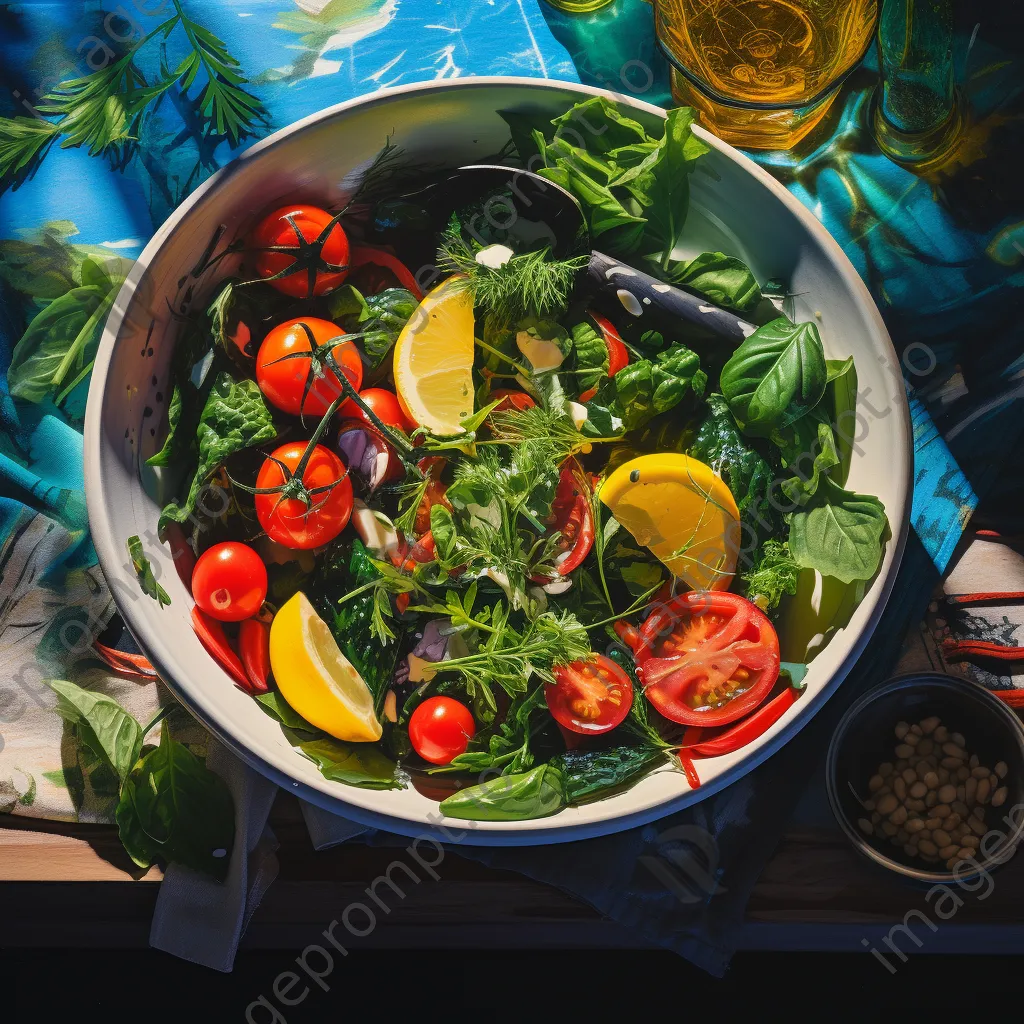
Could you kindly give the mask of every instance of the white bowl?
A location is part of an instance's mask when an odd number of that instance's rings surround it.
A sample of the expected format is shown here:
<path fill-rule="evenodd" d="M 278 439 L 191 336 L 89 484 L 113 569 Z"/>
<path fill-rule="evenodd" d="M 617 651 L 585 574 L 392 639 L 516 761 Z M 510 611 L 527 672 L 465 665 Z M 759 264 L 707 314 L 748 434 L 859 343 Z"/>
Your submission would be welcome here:
<path fill-rule="evenodd" d="M 790 282 L 800 319 L 817 319 L 828 357 L 856 356 L 863 414 L 849 484 L 884 501 L 892 533 L 880 571 L 851 619 L 809 666 L 806 694 L 756 742 L 730 755 L 698 762 L 703 785 L 692 791 L 679 771 L 658 770 L 623 793 L 535 821 L 467 823 L 440 818 L 436 803 L 410 788 L 397 791 L 369 791 L 330 782 L 287 743 L 280 729 L 207 655 L 190 626 L 191 597 L 178 580 L 167 548 L 154 541 L 160 505 L 144 490 L 139 464 L 155 449 L 170 363 L 177 327 L 168 307 L 193 288 L 195 309 L 229 270 L 223 263 L 196 280 L 188 277 L 217 225 L 226 225 L 228 239 L 247 228 L 261 212 L 297 198 L 336 207 L 348 192 L 345 176 L 369 163 L 390 133 L 394 142 L 429 165 L 456 166 L 495 153 L 509 136 L 497 109 L 532 108 L 556 113 L 601 91 L 583 86 L 515 78 L 476 78 L 384 90 L 319 112 L 263 140 L 198 188 L 157 231 L 126 280 L 106 325 L 93 371 L 85 428 L 85 474 L 90 523 L 101 566 L 128 627 L 173 692 L 205 726 L 252 766 L 298 796 L 354 820 L 408 835 L 437 834 L 440 824 L 468 833 L 463 842 L 484 845 L 541 844 L 601 835 L 645 823 L 712 795 L 754 768 L 802 728 L 841 682 L 876 629 L 899 564 L 908 529 L 912 458 L 910 418 L 896 354 L 869 293 L 841 249 L 809 212 L 749 159 L 701 129 L 695 129 L 711 148 L 693 176 L 691 206 L 680 247 L 687 255 L 714 248 L 742 257 L 761 281 L 777 278 Z M 173 603 L 164 609 L 140 593 L 126 553 L 126 538 L 139 534 Z M 628 97 L 616 97 L 644 121 L 662 118 L 664 110 Z"/>

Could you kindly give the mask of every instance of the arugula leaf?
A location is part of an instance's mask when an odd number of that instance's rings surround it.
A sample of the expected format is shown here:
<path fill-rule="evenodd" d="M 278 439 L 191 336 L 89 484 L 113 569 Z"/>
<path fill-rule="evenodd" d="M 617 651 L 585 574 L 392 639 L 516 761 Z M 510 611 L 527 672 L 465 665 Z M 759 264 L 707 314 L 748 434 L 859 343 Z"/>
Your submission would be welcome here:
<path fill-rule="evenodd" d="M 137 721 L 114 698 L 88 690 L 68 681 L 50 679 L 47 684 L 57 696 L 56 712 L 66 721 L 77 727 L 80 737 L 114 773 L 122 783 L 138 758 L 143 742 L 142 730 Z"/>
<path fill-rule="evenodd" d="M 717 305 L 742 313 L 752 311 L 762 299 L 761 290 L 749 268 L 738 258 L 719 252 L 705 252 L 690 260 L 670 260 L 663 266 L 659 257 L 648 257 L 649 261 L 655 264 L 656 272 L 665 282 L 699 293 Z"/>
<path fill-rule="evenodd" d="M 882 538 L 888 525 L 883 504 L 877 497 L 857 494 L 846 490 L 826 477 L 821 482 L 812 504 L 791 515 L 789 544 L 793 558 L 801 567 L 817 569 L 823 576 L 831 576 L 845 583 L 873 578 L 881 561 L 883 552 Z"/>
<path fill-rule="evenodd" d="M 755 436 L 768 436 L 772 430 L 786 426 L 804 415 L 819 402 L 825 389 L 827 371 L 824 354 L 816 326 L 810 322 L 795 325 L 783 316 L 759 328 L 742 342 L 724 366 L 720 376 L 720 389 L 743 432 Z"/>
<path fill-rule="evenodd" d="M 856 413 L 858 380 L 852 355 L 845 360 L 827 360 L 826 399 L 831 401 L 831 416 L 837 439 L 836 444 L 839 460 L 832 475 L 835 481 L 844 487 L 848 478 L 852 457 L 853 446 L 857 430 L 857 417 Z"/>
<path fill-rule="evenodd" d="M 168 594 L 156 579 L 150 562 L 143 550 L 141 539 L 136 535 L 128 538 L 127 543 L 128 552 L 137 578 L 143 593 L 157 601 L 161 607 L 172 604 Z"/>
<path fill-rule="evenodd" d="M 139 761 L 124 780 L 115 816 L 123 844 L 136 864 L 146 868 L 156 859 L 179 863 L 212 876 L 221 882 L 226 877 L 235 837 L 234 803 L 226 784 L 183 744 L 171 739 L 169 729 L 162 730 L 160 744 Z"/>
<path fill-rule="evenodd" d="M 386 756 L 375 744 L 363 743 L 348 743 L 326 736 L 312 739 L 285 726 L 284 734 L 293 747 L 316 764 L 326 779 L 366 789 L 381 790 L 401 789 L 405 787 L 405 777 L 397 764 Z"/>
<path fill-rule="evenodd" d="M 199 460 L 184 504 L 169 503 L 161 513 L 159 524 L 161 531 L 168 522 L 184 523 L 192 513 L 200 491 L 213 473 L 230 455 L 273 439 L 278 432 L 256 382 L 248 379 L 237 381 L 225 370 L 217 374 L 200 416 L 197 431 Z"/>
<path fill-rule="evenodd" d="M 439 809 L 443 815 L 454 818 L 485 821 L 501 821 L 524 820 L 548 816 L 561 810 L 566 804 L 565 781 L 557 768 L 548 762 L 523 773 L 502 776 L 461 790 L 441 802 Z"/>

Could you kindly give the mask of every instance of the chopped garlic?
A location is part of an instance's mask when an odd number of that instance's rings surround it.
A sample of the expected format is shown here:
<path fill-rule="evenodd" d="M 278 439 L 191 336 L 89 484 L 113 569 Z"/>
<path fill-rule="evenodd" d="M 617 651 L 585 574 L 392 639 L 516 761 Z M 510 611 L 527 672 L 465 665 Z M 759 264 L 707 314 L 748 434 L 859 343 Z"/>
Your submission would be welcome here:
<path fill-rule="evenodd" d="M 514 255 L 514 250 L 502 244 L 492 244 L 481 249 L 475 256 L 475 261 L 479 264 L 490 269 L 497 269 L 506 264 Z"/>
<path fill-rule="evenodd" d="M 391 521 L 383 514 L 370 509 L 359 499 L 354 499 L 351 520 L 356 531 L 366 548 L 377 558 L 389 556 L 399 549 L 399 538 Z"/>
<path fill-rule="evenodd" d="M 577 430 L 581 429 L 588 417 L 586 407 L 579 403 L 572 401 L 568 401 L 568 409 L 571 418 Z"/>
<path fill-rule="evenodd" d="M 516 339 L 519 350 L 529 361 L 534 371 L 539 372 L 558 369 L 564 360 L 563 354 L 557 343 L 551 340 L 539 338 L 527 331 L 519 331 Z"/>

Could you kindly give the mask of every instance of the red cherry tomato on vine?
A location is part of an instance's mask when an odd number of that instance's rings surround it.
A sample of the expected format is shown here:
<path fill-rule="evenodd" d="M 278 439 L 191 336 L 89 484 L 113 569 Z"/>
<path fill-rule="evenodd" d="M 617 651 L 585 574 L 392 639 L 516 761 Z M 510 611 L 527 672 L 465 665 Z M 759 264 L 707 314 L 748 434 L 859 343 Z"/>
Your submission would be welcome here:
<path fill-rule="evenodd" d="M 379 387 L 372 387 L 359 392 L 359 397 L 385 425 L 409 434 L 416 429 L 416 424 L 406 416 L 395 393 Z M 374 425 L 361 407 L 350 399 L 342 405 L 339 411 L 341 416 L 360 419 L 372 426 Z"/>
<path fill-rule="evenodd" d="M 324 361 L 328 348 L 317 348 L 346 333 L 331 321 L 310 317 L 283 322 L 269 332 L 260 347 L 256 361 L 256 380 L 263 394 L 276 408 L 293 415 L 322 416 L 342 391 L 339 379 Z M 352 341 L 342 341 L 329 349 L 333 359 L 356 390 L 361 386 L 363 369 L 358 350 Z"/>
<path fill-rule="evenodd" d="M 780 654 L 778 637 L 768 617 L 747 599 L 727 592 L 692 591 L 681 595 L 656 608 L 641 626 L 636 650 L 637 678 L 643 683 L 645 695 L 662 715 L 680 724 L 712 727 L 734 722 L 760 705 L 771 690 L 779 674 Z"/>
<path fill-rule="evenodd" d="M 414 750 L 425 760 L 436 765 L 446 765 L 467 749 L 469 741 L 475 733 L 475 724 L 471 713 L 467 707 L 459 701 L 443 696 L 435 696 L 424 701 L 413 711 L 409 721 L 409 737 Z"/>
<path fill-rule="evenodd" d="M 260 525 L 271 539 L 291 549 L 313 549 L 334 539 L 349 521 L 353 503 L 353 491 L 345 466 L 340 458 L 323 445 L 315 445 L 302 475 L 302 484 L 309 493 L 308 503 L 297 497 L 284 496 L 280 493 L 262 493 L 255 496 L 256 513 Z M 299 441 L 280 446 L 264 462 L 257 476 L 256 489 L 279 488 L 285 484 L 286 477 L 279 463 L 283 463 L 291 473 L 295 472 L 304 454 L 306 443 Z"/>
<path fill-rule="evenodd" d="M 251 246 L 257 250 L 256 271 L 261 278 L 270 278 L 298 264 L 294 272 L 266 282 L 282 293 L 299 298 L 309 298 L 325 294 L 342 284 L 347 277 L 350 251 L 347 235 L 341 225 L 336 222 L 322 242 L 318 241 L 332 220 L 332 214 L 315 206 L 296 204 L 279 208 L 266 216 L 255 229 L 251 238 Z M 285 247 L 293 251 L 260 251 L 269 247 Z M 300 245 L 299 235 L 307 245 Z"/>
<path fill-rule="evenodd" d="M 612 377 L 625 367 L 629 361 L 628 351 L 617 330 L 610 320 L 592 311 L 587 312 L 605 343 L 608 359 L 607 376 Z M 591 388 L 580 395 L 580 402 L 588 402 L 596 393 L 596 388 Z"/>
<path fill-rule="evenodd" d="M 224 542 L 212 546 L 199 556 L 192 574 L 191 589 L 197 606 L 208 615 L 220 621 L 235 622 L 255 616 L 266 597 L 268 582 L 266 567 L 254 549 L 240 542 Z"/>
<path fill-rule="evenodd" d="M 594 655 L 590 658 L 554 668 L 555 683 L 545 687 L 545 696 L 551 713 L 561 727 L 572 732 L 593 735 L 604 733 L 614 728 L 624 720 L 631 707 L 633 690 L 630 678 L 620 666 L 604 655 Z"/>

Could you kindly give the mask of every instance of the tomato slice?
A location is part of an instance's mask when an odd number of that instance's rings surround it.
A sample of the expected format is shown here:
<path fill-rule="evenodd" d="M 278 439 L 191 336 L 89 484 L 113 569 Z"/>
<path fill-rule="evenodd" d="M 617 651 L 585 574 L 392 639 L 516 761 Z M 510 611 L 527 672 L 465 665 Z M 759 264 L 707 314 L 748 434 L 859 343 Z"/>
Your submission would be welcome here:
<path fill-rule="evenodd" d="M 591 550 L 594 540 L 594 528 L 590 497 L 590 489 L 586 476 L 575 459 L 569 459 L 563 465 L 552 503 L 551 530 L 560 534 L 556 543 L 558 552 L 555 557 L 554 564 L 559 576 L 565 576 L 581 565 Z M 532 576 L 533 581 L 543 584 L 551 581 L 548 577 Z"/>
<path fill-rule="evenodd" d="M 530 395 L 525 392 L 512 389 L 496 389 L 489 394 L 489 401 L 501 401 L 493 411 L 497 412 L 524 411 L 535 406 L 536 402 Z"/>
<path fill-rule="evenodd" d="M 594 323 L 605 342 L 608 358 L 608 365 L 607 376 L 612 377 L 628 365 L 629 359 L 628 351 L 617 330 L 610 320 L 588 309 L 588 315 Z M 580 402 L 586 403 L 597 394 L 597 388 L 592 388 L 580 394 Z"/>
<path fill-rule="evenodd" d="M 554 668 L 555 683 L 545 687 L 545 696 L 551 713 L 560 726 L 572 732 L 593 735 L 604 733 L 614 728 L 624 720 L 631 707 L 633 690 L 630 678 L 620 666 L 604 655 L 595 655 L 590 658 Z"/>
<path fill-rule="evenodd" d="M 781 661 L 777 634 L 767 616 L 747 599 L 727 592 L 692 591 L 676 597 L 656 608 L 641 626 L 636 654 L 637 675 L 651 704 L 665 717 L 684 725 L 715 726 L 733 722 L 761 704 L 777 679 Z"/>
<path fill-rule="evenodd" d="M 423 299 L 423 294 L 410 270 L 394 255 L 383 250 L 368 246 L 354 246 L 349 253 L 350 272 L 352 280 L 364 295 L 375 294 L 389 287 L 402 287 L 411 292 L 418 302 Z"/>

